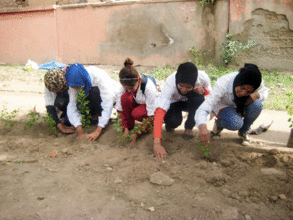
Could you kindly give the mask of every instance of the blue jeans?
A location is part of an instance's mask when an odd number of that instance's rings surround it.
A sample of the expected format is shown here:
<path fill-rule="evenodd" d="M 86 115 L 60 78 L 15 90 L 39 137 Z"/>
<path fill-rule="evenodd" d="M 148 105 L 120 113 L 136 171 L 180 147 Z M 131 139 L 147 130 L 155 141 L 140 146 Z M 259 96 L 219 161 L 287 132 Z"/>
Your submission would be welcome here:
<path fill-rule="evenodd" d="M 240 133 L 245 133 L 249 131 L 250 127 L 260 114 L 262 110 L 263 107 L 261 101 L 258 99 L 252 103 L 244 107 L 244 118 L 238 113 L 236 112 L 236 108 L 232 107 L 227 107 L 222 110 L 218 115 L 218 120 L 217 118 L 216 122 L 218 129 L 238 130 L 239 130 Z"/>

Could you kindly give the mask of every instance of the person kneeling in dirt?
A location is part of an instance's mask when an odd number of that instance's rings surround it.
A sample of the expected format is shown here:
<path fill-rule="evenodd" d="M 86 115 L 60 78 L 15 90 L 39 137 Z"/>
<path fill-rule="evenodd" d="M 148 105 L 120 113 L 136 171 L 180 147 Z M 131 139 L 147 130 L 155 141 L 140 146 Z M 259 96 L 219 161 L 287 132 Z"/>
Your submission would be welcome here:
<path fill-rule="evenodd" d="M 97 122 L 97 127 L 95 131 L 87 135 L 85 139 L 92 141 L 96 140 L 100 136 L 102 129 L 106 127 L 109 121 L 112 112 L 114 99 L 117 89 L 120 86 L 118 82 L 112 79 L 105 71 L 94 66 L 85 67 L 78 63 L 76 63 L 68 67 L 67 67 L 65 76 L 67 84 L 69 87 L 69 98 L 68 111 L 67 113 L 70 123 L 77 129 L 78 135 L 77 139 L 79 140 L 83 138 L 84 133 L 82 127 L 82 118 L 77 106 L 81 104 L 77 102 L 77 95 L 79 90 L 83 89 L 86 96 L 86 101 L 88 101 L 89 113 L 92 117 L 93 121 Z"/>
<path fill-rule="evenodd" d="M 45 100 L 46 108 L 48 113 L 56 123 L 58 129 L 63 133 L 72 133 L 75 131 L 70 127 L 66 127 L 65 125 L 71 126 L 67 119 L 66 121 L 67 106 L 69 101 L 68 88 L 65 78 L 65 72 L 60 69 L 54 69 L 52 70 L 48 70 L 45 74 L 44 78 L 45 88 Z M 59 120 L 59 118 L 57 113 L 56 106 L 61 112 L 62 110 L 62 113 Z"/>
<path fill-rule="evenodd" d="M 220 136 L 221 132 L 224 128 L 230 130 L 238 130 L 238 134 L 241 139 L 243 145 L 250 145 L 250 140 L 247 134 L 252 124 L 260 114 L 262 110 L 262 103 L 268 96 L 268 90 L 264 85 L 261 74 L 257 66 L 253 64 L 244 64 L 246 65 L 237 72 L 233 72 L 219 78 L 216 82 L 211 93 L 197 111 L 195 117 L 196 124 L 199 128 L 199 138 L 203 146 L 208 146 L 210 137 L 213 139 Z M 212 116 L 216 116 L 216 120 L 212 131 L 210 133 L 207 129 L 207 117 L 210 112 Z"/>
<path fill-rule="evenodd" d="M 127 58 L 124 63 L 125 67 L 120 70 L 119 74 L 120 82 L 122 86 L 119 93 L 116 105 L 115 107 L 120 114 L 120 119 L 122 119 L 122 126 L 124 131 L 121 140 L 124 140 L 128 136 L 135 125 L 135 120 L 143 122 L 141 126 L 131 134 L 130 138 L 132 141 L 132 146 L 134 146 L 137 138 L 146 133 L 150 132 L 150 130 L 153 125 L 153 117 L 155 109 L 155 101 L 157 97 L 157 91 L 154 78 L 148 76 L 140 75 L 137 71 L 133 66 L 133 62 L 131 59 Z"/>
<path fill-rule="evenodd" d="M 159 98 L 157 100 L 157 107 L 155 111 L 154 122 L 154 152 L 157 158 L 165 158 L 167 154 L 165 148 L 161 144 L 162 138 L 161 133 L 163 121 L 165 122 L 166 131 L 172 131 L 180 125 L 183 119 L 182 115 L 182 111 L 188 112 L 188 117 L 185 123 L 185 131 L 183 137 L 186 140 L 193 139 L 192 130 L 195 125 L 194 115 L 198 108 L 204 101 L 204 96 L 209 94 L 211 89 L 210 79 L 209 78 L 205 71 L 197 70 L 197 67 L 191 61 L 180 65 L 177 71 L 172 74 L 167 78 Z"/>

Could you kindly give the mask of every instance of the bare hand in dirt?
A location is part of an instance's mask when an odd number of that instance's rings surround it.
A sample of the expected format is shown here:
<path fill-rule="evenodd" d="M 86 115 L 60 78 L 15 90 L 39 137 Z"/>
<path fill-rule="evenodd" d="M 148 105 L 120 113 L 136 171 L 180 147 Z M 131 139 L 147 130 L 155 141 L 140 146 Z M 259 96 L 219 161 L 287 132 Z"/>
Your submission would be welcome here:
<path fill-rule="evenodd" d="M 77 140 L 81 140 L 82 139 L 84 135 L 83 131 L 82 126 L 78 126 L 77 129 L 78 135 L 77 136 Z"/>
<path fill-rule="evenodd" d="M 92 141 L 96 140 L 100 135 L 102 131 L 102 128 L 101 127 L 97 127 L 97 129 L 95 131 L 88 135 L 86 137 L 87 140 Z"/>
<path fill-rule="evenodd" d="M 134 134 L 133 133 L 130 137 L 130 138 L 132 142 L 131 141 L 131 145 L 133 148 L 136 144 L 136 135 Z"/>
<path fill-rule="evenodd" d="M 125 139 L 129 133 L 129 129 L 125 128 L 124 131 L 124 133 L 123 134 L 119 140 L 120 144 L 124 139 L 125 141 Z"/>
<path fill-rule="evenodd" d="M 260 97 L 260 94 L 257 92 L 255 92 L 251 94 L 250 95 L 246 102 L 245 101 L 245 105 L 249 105 L 250 104 Z"/>
<path fill-rule="evenodd" d="M 206 124 L 203 124 L 199 126 L 199 137 L 201 144 L 205 147 L 207 147 L 209 143 L 209 141 L 210 135 Z"/>
<path fill-rule="evenodd" d="M 154 138 L 154 146 L 153 150 L 156 157 L 157 158 L 166 158 L 167 154 L 166 150 L 165 149 L 161 144 L 161 142 L 160 138 Z"/>
<path fill-rule="evenodd" d="M 198 85 L 197 84 L 194 88 L 194 92 L 195 92 L 200 95 L 203 95 L 204 94 L 204 90 L 202 86 Z"/>
<path fill-rule="evenodd" d="M 57 128 L 63 133 L 67 134 L 74 133 L 74 129 L 70 127 L 66 127 L 64 124 L 60 123 L 57 125 Z"/>

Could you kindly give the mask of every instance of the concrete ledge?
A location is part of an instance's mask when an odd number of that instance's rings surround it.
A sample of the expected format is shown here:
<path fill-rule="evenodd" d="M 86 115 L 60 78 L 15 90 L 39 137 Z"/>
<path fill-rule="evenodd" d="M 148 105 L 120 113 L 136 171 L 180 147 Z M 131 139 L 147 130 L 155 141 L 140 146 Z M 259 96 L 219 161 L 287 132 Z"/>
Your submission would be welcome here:
<path fill-rule="evenodd" d="M 256 144 L 252 144 L 249 146 L 245 146 L 238 144 L 234 144 L 232 145 L 226 145 L 229 147 L 248 152 L 264 153 L 268 153 L 274 150 L 279 153 L 288 154 L 293 154 L 293 148 L 288 148 L 284 146 L 285 147 L 267 146 L 257 146 Z"/>
<path fill-rule="evenodd" d="M 51 5 L 49 6 L 32 7 L 22 8 L 12 8 L 0 9 L 0 13 L 3 14 L 7 13 L 24 12 L 42 11 L 55 10 L 56 10 L 56 5 Z"/>

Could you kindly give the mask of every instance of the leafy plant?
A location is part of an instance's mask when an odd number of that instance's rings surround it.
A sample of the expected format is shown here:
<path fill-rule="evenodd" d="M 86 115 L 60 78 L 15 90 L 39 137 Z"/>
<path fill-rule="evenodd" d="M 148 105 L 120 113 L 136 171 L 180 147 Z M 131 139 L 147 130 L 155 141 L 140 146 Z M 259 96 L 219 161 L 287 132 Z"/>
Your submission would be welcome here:
<path fill-rule="evenodd" d="M 40 114 L 36 112 L 31 112 L 27 114 L 27 116 L 29 119 L 29 121 L 25 122 L 24 125 L 24 130 L 25 130 L 34 126 L 34 125 L 40 118 Z"/>
<path fill-rule="evenodd" d="M 199 143 L 199 146 L 203 152 L 205 158 L 208 159 L 209 157 L 210 151 L 209 153 L 210 149 L 210 144 L 207 145 L 207 147 L 205 147 L 201 144 L 203 143 Z"/>
<path fill-rule="evenodd" d="M 48 124 L 48 125 L 50 132 L 54 134 L 55 135 L 57 134 L 57 130 L 56 123 L 49 113 L 47 111 L 47 116 L 43 117 L 44 122 L 47 122 Z"/>
<path fill-rule="evenodd" d="M 82 123 L 82 127 L 85 128 L 90 128 L 90 119 L 93 117 L 90 114 L 90 110 L 88 104 L 89 104 L 89 100 L 86 100 L 86 96 L 87 97 L 84 91 L 84 89 L 80 89 L 78 92 L 77 97 L 77 102 L 79 103 L 78 105 L 78 109 L 82 117 L 81 121 Z"/>
<path fill-rule="evenodd" d="M 126 139 L 121 140 L 121 144 L 123 145 L 125 141 L 127 141 L 129 140 L 131 135 L 134 134 L 135 138 L 138 136 L 134 133 L 142 134 L 141 133 L 146 131 L 147 127 L 147 125 L 150 125 L 149 131 L 152 131 L 153 127 L 154 126 L 150 123 L 152 122 L 147 120 L 149 119 L 144 118 L 142 122 L 143 126 L 144 125 L 141 130 L 138 129 L 142 126 L 140 124 L 133 127 L 133 128 L 130 132 L 125 138 Z M 121 114 L 119 113 L 115 113 L 113 114 L 117 116 L 116 121 L 114 125 L 114 129 L 121 134 L 117 136 L 118 139 L 121 138 L 123 130 L 122 121 L 122 119 L 120 117 Z"/>
<path fill-rule="evenodd" d="M 231 63 L 236 56 L 237 56 L 240 51 L 245 51 L 255 46 L 257 46 L 256 45 L 255 41 L 253 41 L 249 40 L 246 44 L 238 41 L 234 40 L 232 36 L 229 33 L 226 35 L 227 41 L 226 43 L 221 45 L 220 47 L 222 51 L 222 53 L 221 58 L 224 63 L 227 64 Z"/>
<path fill-rule="evenodd" d="M 216 1 L 214 0 L 202 0 L 200 1 L 201 7 L 204 7 L 209 4 L 212 4 Z"/>
<path fill-rule="evenodd" d="M 188 52 L 191 53 L 192 57 L 192 62 L 197 66 L 206 66 L 207 64 L 207 52 L 205 51 L 200 51 L 195 49 L 195 47 L 193 47 L 189 49 Z"/>
<path fill-rule="evenodd" d="M 11 130 L 14 125 L 14 122 L 12 121 L 11 120 L 15 118 L 17 113 L 18 113 L 19 110 L 15 110 L 9 113 L 7 110 L 7 109 L 4 105 L 1 113 L 1 123 L 4 127 L 4 130 L 9 131 Z"/>
<path fill-rule="evenodd" d="M 292 107 L 293 99 L 293 92 L 289 92 L 291 93 L 287 93 L 288 98 L 289 96 L 289 100 L 290 106 L 289 104 L 286 108 L 288 112 L 289 115 L 291 116 L 288 120 L 288 122 L 291 122 L 290 127 L 291 128 L 293 128 L 293 119 L 292 121 L 293 117 L 292 119 L 293 113 L 293 105 Z"/>

